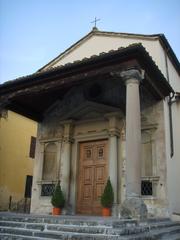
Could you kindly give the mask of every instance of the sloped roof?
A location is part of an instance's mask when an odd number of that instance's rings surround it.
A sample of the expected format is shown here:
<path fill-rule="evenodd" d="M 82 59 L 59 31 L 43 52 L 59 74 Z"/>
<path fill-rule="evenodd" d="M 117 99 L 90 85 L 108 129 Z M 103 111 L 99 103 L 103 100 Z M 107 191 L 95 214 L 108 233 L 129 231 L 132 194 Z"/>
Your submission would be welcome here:
<path fill-rule="evenodd" d="M 156 99 L 161 99 L 174 91 L 145 49 L 141 44 L 132 44 L 130 46 L 116 50 L 109 51 L 108 53 L 104 53 L 71 63 L 60 66 L 19 78 L 12 81 L 6 82 L 0 85 L 0 94 L 1 104 L 11 110 L 36 120 L 42 120 L 43 112 L 59 98 L 59 95 L 63 96 L 73 84 L 80 84 L 100 76 L 102 80 L 106 76 L 109 80 L 111 71 L 120 71 L 120 68 L 139 66 L 145 70 L 147 79 L 143 84 L 147 86 L 148 90 L 152 92 Z"/>
<path fill-rule="evenodd" d="M 94 36 L 118 36 L 128 38 L 133 38 L 135 37 L 141 39 L 151 39 L 149 40 L 155 39 L 159 39 L 160 42 L 163 48 L 166 52 L 168 56 L 173 64 L 179 75 L 180 75 L 180 64 L 176 56 L 169 43 L 164 34 L 150 34 L 152 35 L 144 34 L 124 33 L 101 31 L 100 32 L 97 28 L 93 28 L 89 33 L 72 45 L 63 52 L 59 54 L 56 58 L 53 59 L 48 63 L 38 70 L 39 71 L 37 72 L 42 71 L 49 65 L 51 66 L 52 63 L 56 62 L 79 46 L 91 37 Z"/>
<path fill-rule="evenodd" d="M 116 61 L 116 56 L 121 56 L 125 55 L 127 58 L 129 54 L 133 53 L 135 58 L 136 57 L 140 57 L 144 56 L 147 60 L 149 60 L 151 64 L 150 65 L 156 72 L 159 77 L 159 79 L 165 81 L 165 83 L 171 88 L 172 92 L 173 90 L 164 76 L 152 58 L 146 50 L 142 45 L 141 43 L 136 43 L 138 44 L 132 44 L 127 47 L 121 47 L 117 50 L 111 50 L 107 52 L 108 53 L 103 52 L 97 55 L 93 55 L 89 58 L 84 58 L 81 60 L 77 60 L 71 63 L 67 63 L 64 65 L 57 66 L 55 67 L 51 67 L 44 71 L 39 71 L 29 75 L 23 76 L 13 80 L 5 82 L 2 84 L 0 84 L 0 94 L 6 92 L 6 88 L 8 92 L 12 86 L 13 91 L 14 87 L 18 87 L 18 85 L 24 84 L 28 86 L 33 82 L 36 84 L 40 83 L 49 77 L 54 75 L 55 76 L 59 74 L 59 73 L 63 73 L 64 71 L 76 69 L 77 67 L 91 64 L 95 64 L 100 61 L 106 59 L 111 59 L 111 61 Z"/>

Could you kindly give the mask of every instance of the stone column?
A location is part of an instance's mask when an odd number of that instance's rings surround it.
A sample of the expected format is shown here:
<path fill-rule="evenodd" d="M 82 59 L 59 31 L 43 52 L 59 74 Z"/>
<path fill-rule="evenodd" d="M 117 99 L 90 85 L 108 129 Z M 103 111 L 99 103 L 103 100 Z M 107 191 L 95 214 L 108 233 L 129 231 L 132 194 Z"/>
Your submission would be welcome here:
<path fill-rule="evenodd" d="M 64 132 L 63 147 L 63 151 L 61 159 L 62 168 L 61 169 L 61 183 L 62 189 L 65 195 L 66 202 L 67 204 L 69 203 L 70 185 L 70 173 L 71 155 L 71 151 L 72 139 L 71 135 L 72 131 L 72 121 L 68 121 L 64 123 Z"/>
<path fill-rule="evenodd" d="M 125 82 L 126 86 L 126 199 L 132 199 L 134 200 L 127 201 L 126 204 L 132 210 L 131 214 L 136 212 L 135 217 L 141 217 L 142 211 L 141 205 L 143 205 L 142 199 L 140 202 L 141 188 L 141 121 L 140 106 L 139 85 L 142 78 L 142 74 L 139 70 L 135 69 L 131 69 L 126 71 L 121 72 L 121 76 Z"/>
<path fill-rule="evenodd" d="M 109 122 L 109 175 L 112 185 L 114 193 L 114 204 L 113 215 L 117 215 L 117 211 L 116 207 L 118 203 L 118 191 L 120 190 L 118 187 L 118 145 L 118 140 L 120 128 L 118 118 L 122 117 L 120 113 L 108 113 L 110 114 L 106 114 L 106 118 L 108 118 Z"/>
<path fill-rule="evenodd" d="M 114 192 L 114 203 L 117 204 L 117 193 L 118 189 L 117 184 L 117 179 L 118 181 L 117 174 L 118 166 L 117 159 L 118 161 L 117 154 L 117 137 L 114 133 L 110 132 L 109 133 L 109 175 L 112 185 Z"/>

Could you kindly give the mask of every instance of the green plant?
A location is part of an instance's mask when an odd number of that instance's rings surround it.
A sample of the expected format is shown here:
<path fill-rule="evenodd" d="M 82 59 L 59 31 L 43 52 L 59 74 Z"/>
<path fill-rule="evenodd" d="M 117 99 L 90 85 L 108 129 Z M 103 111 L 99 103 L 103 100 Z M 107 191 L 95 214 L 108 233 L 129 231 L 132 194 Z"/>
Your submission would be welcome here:
<path fill-rule="evenodd" d="M 114 194 L 110 179 L 111 178 L 108 178 L 104 191 L 101 197 L 101 203 L 104 208 L 111 208 L 113 204 L 114 200 Z"/>
<path fill-rule="evenodd" d="M 58 182 L 56 186 L 51 199 L 51 204 L 52 202 L 53 207 L 59 208 L 63 208 L 65 204 L 65 199 L 63 193 L 61 189 L 60 182 Z"/>

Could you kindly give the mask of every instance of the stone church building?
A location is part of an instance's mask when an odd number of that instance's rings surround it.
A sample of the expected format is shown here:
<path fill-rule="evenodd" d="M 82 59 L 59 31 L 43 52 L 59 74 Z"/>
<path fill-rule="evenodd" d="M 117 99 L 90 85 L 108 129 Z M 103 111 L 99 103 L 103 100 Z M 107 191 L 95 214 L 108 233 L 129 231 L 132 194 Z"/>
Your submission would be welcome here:
<path fill-rule="evenodd" d="M 109 176 L 115 193 L 113 216 L 120 216 L 120 208 L 127 199 L 140 199 L 147 207 L 149 216 L 167 216 L 173 213 L 180 213 L 180 190 L 178 184 L 180 180 L 179 170 L 180 166 L 180 149 L 179 145 L 180 133 L 180 64 L 167 40 L 163 34 L 147 35 L 106 32 L 93 28 L 93 30 L 37 72 L 33 74 L 0 85 L 1 106 L 38 121 L 38 131 L 32 192 L 31 212 L 49 214 L 52 207 L 50 201 L 52 192 L 56 183 L 59 179 L 66 199 L 64 214 L 101 215 L 100 197 Z"/>

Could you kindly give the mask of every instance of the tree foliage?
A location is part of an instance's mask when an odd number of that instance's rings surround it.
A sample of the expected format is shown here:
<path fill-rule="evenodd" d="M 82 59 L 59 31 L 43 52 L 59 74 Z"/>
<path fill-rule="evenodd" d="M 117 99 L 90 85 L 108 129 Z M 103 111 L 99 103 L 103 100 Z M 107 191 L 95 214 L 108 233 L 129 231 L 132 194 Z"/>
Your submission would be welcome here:
<path fill-rule="evenodd" d="M 110 179 L 111 178 L 108 178 L 104 191 L 101 197 L 101 203 L 103 207 L 107 208 L 111 208 L 113 204 L 114 200 L 114 194 L 112 186 Z"/>
<path fill-rule="evenodd" d="M 51 199 L 51 204 L 52 202 L 53 207 L 59 208 L 63 208 L 65 204 L 65 199 L 63 193 L 61 189 L 60 182 L 58 182 L 58 184 L 56 186 Z"/>

